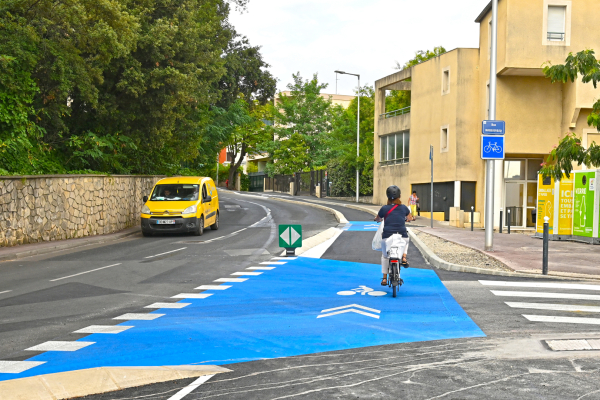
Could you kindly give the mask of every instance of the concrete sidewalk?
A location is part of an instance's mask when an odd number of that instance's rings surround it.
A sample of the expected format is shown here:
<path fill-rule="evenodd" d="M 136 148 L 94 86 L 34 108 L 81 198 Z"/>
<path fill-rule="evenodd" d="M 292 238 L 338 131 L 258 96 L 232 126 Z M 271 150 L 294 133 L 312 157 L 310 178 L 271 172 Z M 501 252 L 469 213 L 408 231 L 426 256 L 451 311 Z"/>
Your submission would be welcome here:
<path fill-rule="evenodd" d="M 429 228 L 416 228 L 421 231 L 464 246 L 477 250 L 498 260 L 517 272 L 541 273 L 542 265 L 542 240 L 525 234 L 505 234 L 494 233 L 494 252 L 484 252 L 485 230 L 477 230 L 473 231 L 448 227 L 438 227 L 433 229 Z M 564 275 L 600 275 L 600 247 L 576 242 L 558 241 L 550 241 L 549 246 L 549 273 Z"/>

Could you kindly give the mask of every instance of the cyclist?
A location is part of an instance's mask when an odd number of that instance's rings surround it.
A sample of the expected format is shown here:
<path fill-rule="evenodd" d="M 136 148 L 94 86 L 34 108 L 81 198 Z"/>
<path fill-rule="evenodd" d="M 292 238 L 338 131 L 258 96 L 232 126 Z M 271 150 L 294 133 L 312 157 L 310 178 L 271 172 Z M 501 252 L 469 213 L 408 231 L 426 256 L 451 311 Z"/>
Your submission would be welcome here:
<path fill-rule="evenodd" d="M 400 199 L 401 192 L 399 187 L 394 185 L 387 188 L 386 193 L 388 200 L 387 205 L 383 206 L 379 211 L 375 221 L 379 222 L 385 220 L 382 238 L 382 256 L 381 260 L 383 277 L 381 283 L 382 287 L 387 285 L 387 276 L 389 265 L 389 260 L 387 250 L 394 243 L 394 239 L 402 238 L 407 243 L 402 259 L 403 264 L 407 262 L 406 258 L 409 240 L 405 224 L 405 222 L 409 222 L 415 220 L 409 208 L 403 204 Z"/>

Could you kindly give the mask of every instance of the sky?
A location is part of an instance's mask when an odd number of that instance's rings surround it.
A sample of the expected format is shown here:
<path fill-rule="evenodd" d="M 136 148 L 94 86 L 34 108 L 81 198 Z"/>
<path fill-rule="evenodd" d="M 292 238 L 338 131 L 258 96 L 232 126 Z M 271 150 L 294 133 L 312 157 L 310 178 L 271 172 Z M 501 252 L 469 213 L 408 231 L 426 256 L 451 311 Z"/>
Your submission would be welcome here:
<path fill-rule="evenodd" d="M 250 0 L 247 9 L 244 13 L 232 9 L 230 19 L 238 33 L 247 37 L 252 45 L 263 46 L 261 51 L 266 62 L 271 65 L 270 70 L 278 80 L 278 89 L 283 91 L 292 80 L 292 74 L 298 71 L 305 80 L 317 72 L 319 81 L 330 84 L 324 93 L 336 93 L 336 69 L 361 75 L 361 85 L 373 85 L 374 81 L 395 72 L 396 60 L 402 64 L 411 59 L 418 50 L 430 50 L 441 45 L 450 50 L 460 47 L 475 48 L 479 46 L 479 25 L 474 21 L 490 0 Z M 357 87 L 357 77 L 340 74 L 337 84 L 337 93 L 352 95 Z"/>

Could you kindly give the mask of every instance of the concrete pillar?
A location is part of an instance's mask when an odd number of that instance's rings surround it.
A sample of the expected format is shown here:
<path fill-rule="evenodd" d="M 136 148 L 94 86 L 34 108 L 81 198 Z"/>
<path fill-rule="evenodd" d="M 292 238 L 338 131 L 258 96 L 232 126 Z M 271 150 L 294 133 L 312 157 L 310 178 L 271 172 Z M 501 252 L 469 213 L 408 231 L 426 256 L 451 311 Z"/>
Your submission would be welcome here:
<path fill-rule="evenodd" d="M 455 181 L 454 186 L 454 207 L 460 208 L 461 198 L 461 181 Z"/>

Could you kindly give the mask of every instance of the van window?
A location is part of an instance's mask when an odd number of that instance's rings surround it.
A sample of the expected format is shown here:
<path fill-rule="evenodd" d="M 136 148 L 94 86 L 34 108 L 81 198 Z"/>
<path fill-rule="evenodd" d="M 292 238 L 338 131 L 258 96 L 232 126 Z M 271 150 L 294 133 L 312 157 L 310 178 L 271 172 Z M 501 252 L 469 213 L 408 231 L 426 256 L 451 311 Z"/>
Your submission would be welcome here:
<path fill-rule="evenodd" d="M 150 199 L 152 201 L 197 201 L 198 199 L 199 185 L 183 184 L 165 184 L 161 185 L 156 185 Z"/>
<path fill-rule="evenodd" d="M 203 184 L 202 187 L 202 197 L 204 200 L 207 196 L 206 184 Z"/>

